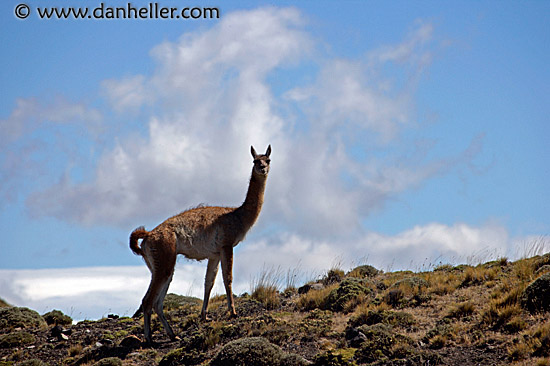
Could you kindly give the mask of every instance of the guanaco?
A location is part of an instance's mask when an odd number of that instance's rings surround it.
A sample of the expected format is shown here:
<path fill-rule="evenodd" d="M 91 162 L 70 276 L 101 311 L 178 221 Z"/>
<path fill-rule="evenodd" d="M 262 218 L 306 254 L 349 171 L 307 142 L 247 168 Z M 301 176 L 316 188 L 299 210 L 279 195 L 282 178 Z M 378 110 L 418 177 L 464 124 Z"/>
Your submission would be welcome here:
<path fill-rule="evenodd" d="M 197 207 L 183 212 L 166 220 L 151 231 L 147 231 L 144 227 L 139 227 L 130 234 L 130 248 L 137 255 L 142 256 L 152 275 L 149 287 L 135 316 L 143 312 L 144 318 L 144 333 L 147 344 L 152 344 L 151 328 L 150 324 L 152 311 L 156 312 L 169 337 L 173 340 L 178 339 L 167 321 L 163 312 L 163 303 L 173 276 L 177 255 L 182 254 L 189 259 L 200 260 L 208 259 L 204 290 L 204 298 L 201 313 L 201 320 L 207 320 L 207 308 L 212 288 L 221 262 L 223 279 L 227 296 L 227 303 L 230 316 L 235 317 L 236 313 L 232 291 L 233 248 L 242 241 L 259 216 L 263 204 L 265 187 L 270 165 L 271 146 L 269 145 L 264 155 L 258 155 L 252 145 L 253 167 L 246 197 L 240 207 Z M 141 245 L 137 242 L 142 238 Z"/>

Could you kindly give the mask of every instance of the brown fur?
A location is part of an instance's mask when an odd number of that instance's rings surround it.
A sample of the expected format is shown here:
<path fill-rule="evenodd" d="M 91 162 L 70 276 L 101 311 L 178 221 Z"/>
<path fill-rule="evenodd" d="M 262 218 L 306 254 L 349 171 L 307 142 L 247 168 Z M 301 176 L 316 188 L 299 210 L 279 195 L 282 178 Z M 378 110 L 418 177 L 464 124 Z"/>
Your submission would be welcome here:
<path fill-rule="evenodd" d="M 164 299 L 173 275 L 177 255 L 182 254 L 188 258 L 198 260 L 208 259 L 203 306 L 201 313 L 201 319 L 206 320 L 208 302 L 220 262 L 226 291 L 229 311 L 231 316 L 236 316 L 232 291 L 233 247 L 243 240 L 246 234 L 256 221 L 262 208 L 266 181 L 269 170 L 271 148 L 270 145 L 264 155 L 258 155 L 252 146 L 250 151 L 255 160 L 246 197 L 242 205 L 236 208 L 226 207 L 199 207 L 188 210 L 166 220 L 151 231 L 147 231 L 142 227 L 135 229 L 130 236 L 130 248 L 135 254 L 143 257 L 152 274 L 150 286 L 136 315 L 143 311 L 144 315 L 144 330 L 146 341 L 151 344 L 150 318 L 153 308 L 158 315 L 169 336 L 174 339 L 175 335 L 165 318 L 162 309 Z M 137 241 L 143 239 L 140 247 Z"/>

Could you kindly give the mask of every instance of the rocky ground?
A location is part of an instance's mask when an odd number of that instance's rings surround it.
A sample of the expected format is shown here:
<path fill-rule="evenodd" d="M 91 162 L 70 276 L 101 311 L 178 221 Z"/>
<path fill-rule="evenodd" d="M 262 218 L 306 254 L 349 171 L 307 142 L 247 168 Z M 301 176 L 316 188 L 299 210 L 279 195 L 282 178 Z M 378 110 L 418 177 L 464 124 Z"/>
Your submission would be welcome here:
<path fill-rule="evenodd" d="M 403 272 L 383 273 L 370 266 L 361 266 L 347 273 L 337 269 L 330 270 L 320 279 L 297 289 L 290 287 L 281 292 L 275 284 L 280 281 L 269 276 L 260 276 L 253 293 L 236 297 L 237 319 L 227 318 L 224 296 L 212 298 L 210 309 L 211 322 L 199 321 L 201 300 L 171 294 L 167 296 L 165 307 L 168 319 L 180 339 L 172 342 L 165 334 L 157 319 L 153 317 L 154 345 L 146 348 L 142 341 L 143 319 L 121 318 L 115 315 L 96 321 L 85 321 L 73 325 L 71 319 L 57 311 L 41 315 L 29 309 L 13 307 L 0 301 L 0 365 L 319 365 L 335 366 L 354 365 L 526 365 L 550 366 L 550 254 L 512 262 L 505 258 L 476 266 L 454 266 L 442 265 L 429 272 Z"/>

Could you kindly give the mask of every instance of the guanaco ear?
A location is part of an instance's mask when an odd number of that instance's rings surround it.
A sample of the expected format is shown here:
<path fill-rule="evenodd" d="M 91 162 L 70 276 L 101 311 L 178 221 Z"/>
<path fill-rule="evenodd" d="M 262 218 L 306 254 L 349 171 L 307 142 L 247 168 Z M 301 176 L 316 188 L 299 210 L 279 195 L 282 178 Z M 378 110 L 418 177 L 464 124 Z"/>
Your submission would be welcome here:
<path fill-rule="evenodd" d="M 268 157 L 270 156 L 271 152 L 271 145 L 269 145 L 266 151 L 265 156 Z"/>
<path fill-rule="evenodd" d="M 253 147 L 252 145 L 251 148 L 251 153 L 254 159 L 256 159 L 257 155 L 258 156 L 254 148 Z"/>

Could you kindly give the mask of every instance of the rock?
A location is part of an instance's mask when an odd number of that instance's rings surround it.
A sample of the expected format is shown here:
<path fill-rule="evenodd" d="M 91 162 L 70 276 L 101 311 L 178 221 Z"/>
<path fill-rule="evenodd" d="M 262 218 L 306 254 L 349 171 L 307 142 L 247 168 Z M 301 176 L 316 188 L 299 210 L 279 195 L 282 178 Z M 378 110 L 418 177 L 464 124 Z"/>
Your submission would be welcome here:
<path fill-rule="evenodd" d="M 538 278 L 533 282 L 527 286 L 523 293 L 521 297 L 521 303 L 522 307 L 533 313 L 539 312 L 550 311 L 550 273 L 546 273 Z"/>
<path fill-rule="evenodd" d="M 298 288 L 298 293 L 301 294 L 305 294 L 309 292 L 311 290 L 320 290 L 324 288 L 324 285 L 321 283 L 315 283 L 311 284 L 306 284 Z"/>
<path fill-rule="evenodd" d="M 24 307 L 2 307 L 0 310 L 0 328 L 2 329 L 29 328 L 40 327 L 44 327 L 48 324 L 45 321 L 37 312 Z"/>
<path fill-rule="evenodd" d="M 550 272 L 550 265 L 546 264 L 544 264 L 536 270 L 535 274 L 538 275 L 543 274 L 549 272 Z"/>
<path fill-rule="evenodd" d="M 365 334 L 360 331 L 356 328 L 351 328 L 346 331 L 346 337 L 349 341 L 349 345 L 354 348 L 360 348 L 361 344 L 367 340 L 369 340 L 368 339 Z"/>
<path fill-rule="evenodd" d="M 311 285 L 311 289 L 314 290 L 322 290 L 324 287 L 325 286 L 321 283 L 314 283 Z"/>
<path fill-rule="evenodd" d="M 56 325 L 51 329 L 50 333 L 51 337 L 56 338 L 58 341 L 67 340 L 70 338 L 68 336 L 72 333 L 71 330 L 63 329 L 60 325 Z"/>
<path fill-rule="evenodd" d="M 138 337 L 131 335 L 125 338 L 120 342 L 120 346 L 123 347 L 131 349 L 136 349 L 141 348 L 142 344 L 141 340 Z"/>

